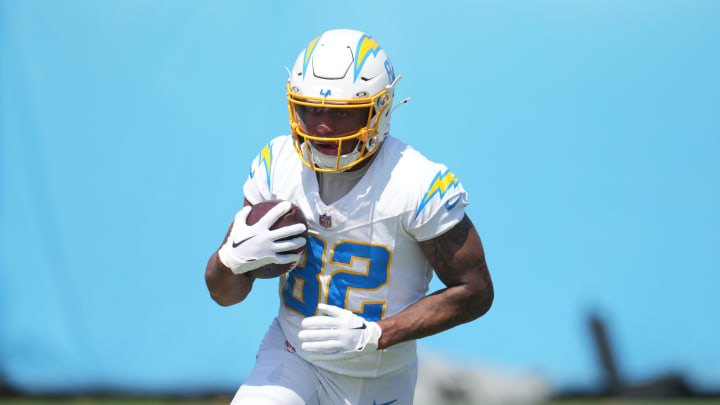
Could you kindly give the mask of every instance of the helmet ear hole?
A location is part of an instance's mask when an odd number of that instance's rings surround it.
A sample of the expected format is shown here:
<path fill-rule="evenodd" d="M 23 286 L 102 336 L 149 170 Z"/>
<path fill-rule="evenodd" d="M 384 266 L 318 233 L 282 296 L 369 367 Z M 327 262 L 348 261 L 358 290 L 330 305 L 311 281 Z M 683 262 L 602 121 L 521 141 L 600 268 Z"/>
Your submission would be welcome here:
<path fill-rule="evenodd" d="M 377 102 L 378 106 L 382 107 L 386 105 L 389 96 L 386 94 L 383 95 L 383 96 L 379 98 Z"/>

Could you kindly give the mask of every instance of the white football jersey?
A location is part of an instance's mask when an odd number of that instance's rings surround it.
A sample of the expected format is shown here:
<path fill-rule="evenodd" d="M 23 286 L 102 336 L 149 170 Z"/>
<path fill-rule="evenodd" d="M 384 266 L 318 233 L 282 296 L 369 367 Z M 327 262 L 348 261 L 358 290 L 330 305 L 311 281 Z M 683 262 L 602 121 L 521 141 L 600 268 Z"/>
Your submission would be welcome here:
<path fill-rule="evenodd" d="M 376 321 L 399 312 L 426 295 L 432 275 L 432 268 L 420 249 L 418 242 L 434 238 L 453 227 L 463 218 L 467 196 L 459 181 L 444 165 L 431 162 L 414 149 L 389 135 L 365 174 L 347 195 L 329 205 L 324 204 L 319 194 L 316 173 L 302 163 L 293 146 L 291 136 L 282 136 L 272 140 L 252 163 L 250 174 L 244 186 L 244 197 L 253 204 L 266 200 L 289 200 L 301 209 L 308 220 L 309 238 L 303 261 L 285 277 L 281 277 L 279 287 L 280 298 L 279 321 L 288 341 L 303 358 L 307 357 L 297 336 L 304 317 L 317 315 L 317 303 L 325 303 L 348 309 L 371 321 Z M 317 366 L 341 374 L 359 377 L 376 377 L 391 373 L 408 365 L 416 356 L 416 341 L 409 341 L 350 360 L 340 361 L 312 362 Z"/>

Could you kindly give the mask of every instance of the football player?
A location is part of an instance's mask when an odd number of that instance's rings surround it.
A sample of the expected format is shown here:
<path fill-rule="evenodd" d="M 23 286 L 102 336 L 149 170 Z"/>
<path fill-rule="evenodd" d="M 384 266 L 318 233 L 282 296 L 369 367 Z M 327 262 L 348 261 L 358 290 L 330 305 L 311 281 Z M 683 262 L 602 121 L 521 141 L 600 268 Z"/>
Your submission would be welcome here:
<path fill-rule="evenodd" d="M 222 247 L 210 257 L 206 270 L 206 283 L 213 299 L 224 307 L 243 301 L 253 286 L 251 271 L 269 264 L 298 263 L 292 271 L 279 278 L 279 310 L 260 346 L 255 366 L 234 397 L 233 404 L 412 404 L 417 372 L 416 340 L 481 317 L 493 303 L 493 289 L 480 239 L 465 211 L 467 195 L 460 182 L 446 166 L 431 161 L 389 133 L 397 77 L 384 49 L 370 35 L 352 30 L 330 30 L 310 42 L 295 61 L 286 87 L 292 134 L 271 139 L 252 163 L 250 174 L 244 185 L 245 207 L 239 211 Z M 252 205 L 267 200 L 286 200 L 300 208 L 308 220 L 308 239 L 299 236 L 307 229 L 301 223 L 270 231 L 270 226 L 291 208 L 287 201 L 276 205 L 259 221 L 250 227 L 244 221 Z M 433 270 L 446 287 L 427 295 Z M 304 255 L 281 253 L 291 251 L 305 245 Z"/>

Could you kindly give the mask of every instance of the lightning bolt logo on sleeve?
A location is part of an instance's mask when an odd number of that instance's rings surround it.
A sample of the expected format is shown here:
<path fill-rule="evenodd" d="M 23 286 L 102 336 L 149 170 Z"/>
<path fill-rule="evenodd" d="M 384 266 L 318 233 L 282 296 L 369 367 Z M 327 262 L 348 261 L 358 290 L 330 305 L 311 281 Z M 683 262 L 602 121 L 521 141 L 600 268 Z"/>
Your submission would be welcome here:
<path fill-rule="evenodd" d="M 354 69 L 354 81 L 356 81 L 361 70 L 365 62 L 370 55 L 376 56 L 381 49 L 378 43 L 371 37 L 367 35 L 363 35 L 360 39 L 357 46 L 355 54 L 356 55 Z"/>
<path fill-rule="evenodd" d="M 422 210 L 433 197 L 434 195 L 439 194 L 441 199 L 449 189 L 456 187 L 459 181 L 448 169 L 445 172 L 439 171 L 433 180 L 428 190 L 423 198 L 414 218 L 416 219 Z"/>
<path fill-rule="evenodd" d="M 267 183 L 269 189 L 270 187 L 270 171 L 272 160 L 272 144 L 267 144 L 260 153 L 257 158 L 258 162 L 257 166 L 252 168 L 250 172 L 250 177 L 253 178 L 255 174 L 256 169 L 265 164 Z"/>

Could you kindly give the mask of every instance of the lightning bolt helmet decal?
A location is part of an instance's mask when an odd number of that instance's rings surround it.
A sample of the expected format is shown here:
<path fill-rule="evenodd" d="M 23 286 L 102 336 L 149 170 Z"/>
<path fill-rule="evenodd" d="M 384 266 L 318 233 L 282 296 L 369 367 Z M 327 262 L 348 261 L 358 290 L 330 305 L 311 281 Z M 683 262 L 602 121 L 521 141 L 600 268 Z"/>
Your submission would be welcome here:
<path fill-rule="evenodd" d="M 354 80 L 352 81 L 357 81 L 358 76 L 364 65 L 366 61 L 370 55 L 377 56 L 377 55 L 381 48 L 377 42 L 369 35 L 365 34 L 360 39 L 358 42 L 355 54 L 356 55 L 354 67 Z"/>
<path fill-rule="evenodd" d="M 311 41 L 306 49 L 304 58 L 303 63 L 303 79 L 305 76 L 305 74 L 310 61 L 310 59 L 317 43 L 320 38 L 321 37 L 318 37 Z"/>

